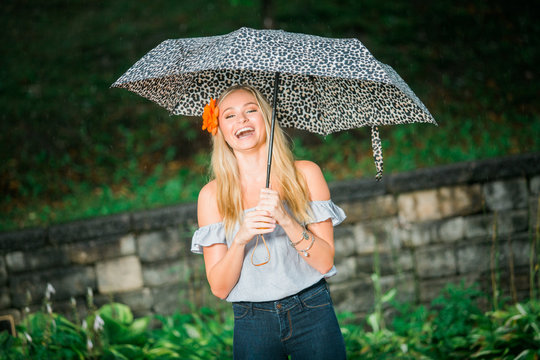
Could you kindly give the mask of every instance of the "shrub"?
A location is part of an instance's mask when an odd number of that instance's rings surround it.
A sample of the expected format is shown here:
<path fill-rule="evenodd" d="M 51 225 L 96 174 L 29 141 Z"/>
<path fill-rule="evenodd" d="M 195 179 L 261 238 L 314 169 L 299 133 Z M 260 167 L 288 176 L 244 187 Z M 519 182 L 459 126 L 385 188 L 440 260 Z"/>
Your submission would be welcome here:
<path fill-rule="evenodd" d="M 74 321 L 53 312 L 47 297 L 43 309 L 26 315 L 22 323 L 17 326 L 18 334 L 15 338 L 6 332 L 0 333 L 0 358 L 12 360 L 25 359 L 151 359 L 232 359 L 233 316 L 230 310 L 223 313 L 207 308 L 196 309 L 190 314 L 176 313 L 170 316 L 143 317 L 135 319 L 128 306 L 116 303 L 107 304 L 97 310 L 89 300 L 89 313 L 79 324 L 78 315 Z M 344 313 L 339 315 L 349 358 L 378 359 L 511 359 L 531 360 L 540 358 L 540 302 L 534 300 L 508 305 L 496 311 L 481 312 L 475 302 L 484 295 L 474 287 L 448 285 L 438 298 L 433 301 L 430 308 L 408 304 L 391 303 L 395 315 L 389 327 L 379 326 L 370 331 L 364 329 L 370 321 L 360 324 L 352 314 Z M 155 326 L 150 325 L 155 319 Z"/>

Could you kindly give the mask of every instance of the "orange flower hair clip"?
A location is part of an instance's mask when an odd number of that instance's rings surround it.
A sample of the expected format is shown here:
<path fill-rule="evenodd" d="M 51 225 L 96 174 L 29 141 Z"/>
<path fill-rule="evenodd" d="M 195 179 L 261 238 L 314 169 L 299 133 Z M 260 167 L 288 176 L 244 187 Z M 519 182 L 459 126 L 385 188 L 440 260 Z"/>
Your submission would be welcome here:
<path fill-rule="evenodd" d="M 205 105 L 202 117 L 203 121 L 202 130 L 206 130 L 214 136 L 217 134 L 218 126 L 218 121 L 219 109 L 216 105 L 216 99 L 211 99 L 209 103 Z"/>

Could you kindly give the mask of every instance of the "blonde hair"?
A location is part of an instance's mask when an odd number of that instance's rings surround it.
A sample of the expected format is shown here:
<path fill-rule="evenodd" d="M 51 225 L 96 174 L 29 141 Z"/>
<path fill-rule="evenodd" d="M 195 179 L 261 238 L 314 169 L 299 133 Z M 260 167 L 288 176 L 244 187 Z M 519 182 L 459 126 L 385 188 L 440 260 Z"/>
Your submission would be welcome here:
<path fill-rule="evenodd" d="M 243 213 L 242 198 L 239 179 L 240 179 L 237 160 L 232 150 L 225 140 L 219 129 L 217 133 L 213 138 L 213 148 L 211 160 L 211 175 L 217 184 L 217 203 L 220 214 L 223 218 L 226 234 L 230 236 L 236 223 L 242 219 Z M 272 181 L 280 184 L 279 190 L 281 199 L 285 200 L 293 216 L 300 222 L 307 222 L 309 218 L 309 191 L 303 175 L 295 166 L 294 159 L 285 134 L 276 121 L 274 131 L 271 176 Z M 218 107 L 226 96 L 235 91 L 242 90 L 249 92 L 255 97 L 264 119 L 266 131 L 266 143 L 268 147 L 270 134 L 272 110 L 268 102 L 257 89 L 249 85 L 235 85 L 224 91 L 217 100 Z"/>

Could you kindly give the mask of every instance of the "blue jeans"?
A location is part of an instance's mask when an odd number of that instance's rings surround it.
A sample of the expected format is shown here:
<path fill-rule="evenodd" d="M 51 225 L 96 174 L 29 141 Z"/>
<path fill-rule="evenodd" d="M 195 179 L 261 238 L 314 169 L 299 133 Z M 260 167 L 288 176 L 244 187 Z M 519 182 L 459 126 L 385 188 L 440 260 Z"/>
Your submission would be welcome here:
<path fill-rule="evenodd" d="M 289 354 L 292 360 L 303 359 L 346 359 L 344 340 L 339 327 L 326 281 L 324 279 L 316 284 L 296 294 L 277 301 L 261 302 L 233 302 L 233 309 L 235 318 L 233 347 L 234 359 L 288 359 Z"/>

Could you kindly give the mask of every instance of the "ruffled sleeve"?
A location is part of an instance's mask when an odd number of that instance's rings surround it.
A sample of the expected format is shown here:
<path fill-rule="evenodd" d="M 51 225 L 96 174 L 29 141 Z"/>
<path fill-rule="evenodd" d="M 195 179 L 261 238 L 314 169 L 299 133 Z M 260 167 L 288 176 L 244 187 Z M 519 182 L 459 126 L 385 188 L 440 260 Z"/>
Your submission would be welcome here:
<path fill-rule="evenodd" d="M 202 254 L 203 252 L 203 247 L 212 245 L 217 244 L 227 244 L 226 241 L 225 232 L 223 224 L 220 222 L 204 226 L 196 230 L 192 238 L 191 250 L 193 253 Z"/>
<path fill-rule="evenodd" d="M 327 200 L 325 201 L 312 201 L 310 204 L 312 212 L 313 220 L 308 223 L 316 223 L 331 219 L 334 227 L 344 221 L 346 217 L 345 212 L 339 207 L 332 202 L 332 200 Z"/>

